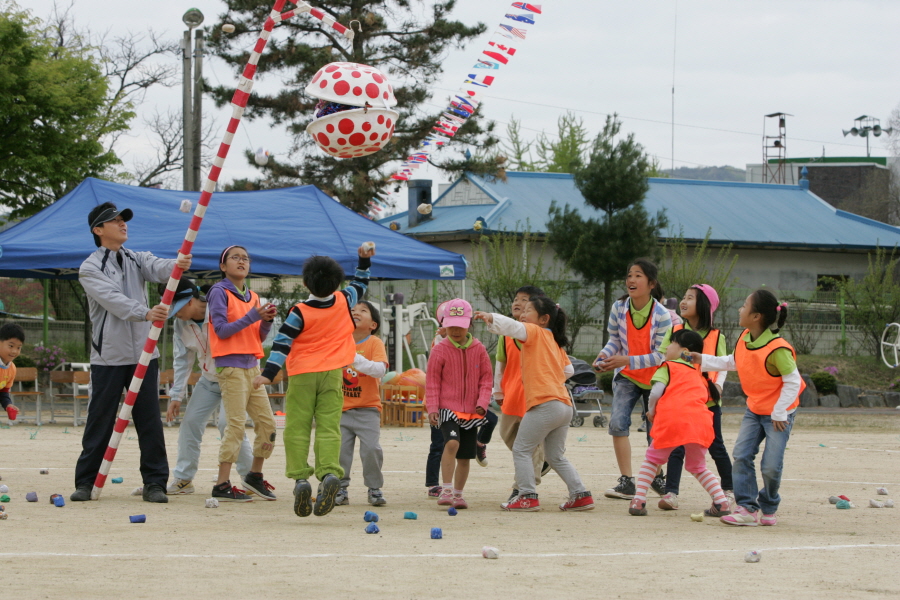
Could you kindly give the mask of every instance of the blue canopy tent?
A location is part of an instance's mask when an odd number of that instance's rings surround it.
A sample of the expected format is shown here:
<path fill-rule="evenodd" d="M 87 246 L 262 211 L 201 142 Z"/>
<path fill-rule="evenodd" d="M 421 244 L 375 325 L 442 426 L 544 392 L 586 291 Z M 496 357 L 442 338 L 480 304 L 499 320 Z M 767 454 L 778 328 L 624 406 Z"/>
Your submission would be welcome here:
<path fill-rule="evenodd" d="M 282 189 L 215 193 L 194 245 L 191 275 L 201 277 L 218 276 L 218 258 L 224 248 L 233 244 L 245 245 L 253 259 L 252 272 L 255 276 L 300 276 L 305 259 L 313 255 L 327 255 L 338 260 L 348 274 L 353 273 L 357 262 L 357 249 L 364 240 L 376 242 L 376 255 L 373 261 L 372 276 L 378 279 L 466 279 L 466 263 L 462 255 L 431 246 L 390 230 L 355 213 L 310 185 Z M 175 258 L 193 214 L 179 211 L 182 200 L 189 199 L 195 208 L 200 193 L 134 187 L 88 178 L 69 194 L 39 213 L 0 233 L 0 277 L 76 279 L 81 262 L 95 249 L 86 216 L 93 207 L 107 201 L 134 211 L 134 218 L 129 223 L 129 239 L 125 246 L 135 251 L 151 251 L 157 256 Z"/>

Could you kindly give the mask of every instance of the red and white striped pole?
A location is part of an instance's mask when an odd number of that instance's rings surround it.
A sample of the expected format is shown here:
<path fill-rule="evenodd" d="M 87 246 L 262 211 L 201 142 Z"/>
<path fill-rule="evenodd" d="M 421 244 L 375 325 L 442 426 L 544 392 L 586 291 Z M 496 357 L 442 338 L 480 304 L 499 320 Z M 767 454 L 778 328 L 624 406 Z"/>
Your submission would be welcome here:
<path fill-rule="evenodd" d="M 276 24 L 298 14 L 309 13 L 352 41 L 354 33 L 318 9 L 314 9 L 304 2 L 300 2 L 295 9 L 282 13 L 286 0 L 276 0 L 241 77 L 231 102 L 233 109 L 232 115 L 212 167 L 202 189 L 199 201 L 179 252 L 179 258 L 190 254 L 222 169 L 251 93 L 258 62 Z M 146 371 L 157 344 L 163 322 L 155 321 L 152 326 L 117 420 L 92 490 L 91 499 L 98 500 L 106 481 L 110 467 L 116 455 L 123 434 L 131 418 L 133 406 L 142 385 Z M 183 270 L 176 265 L 173 269 L 167 284 L 161 303 L 169 308 Z"/>

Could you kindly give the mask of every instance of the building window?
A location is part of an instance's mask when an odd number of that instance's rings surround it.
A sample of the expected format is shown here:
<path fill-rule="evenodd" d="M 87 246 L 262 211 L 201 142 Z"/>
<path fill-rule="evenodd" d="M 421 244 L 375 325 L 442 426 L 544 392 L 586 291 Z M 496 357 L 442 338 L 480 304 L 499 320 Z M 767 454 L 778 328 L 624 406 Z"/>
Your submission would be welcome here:
<path fill-rule="evenodd" d="M 823 274 L 819 274 L 817 277 L 817 288 L 822 291 L 831 292 L 837 291 L 839 283 L 843 283 L 849 279 L 849 277 L 845 275 L 841 275 L 837 274 L 833 275 Z"/>

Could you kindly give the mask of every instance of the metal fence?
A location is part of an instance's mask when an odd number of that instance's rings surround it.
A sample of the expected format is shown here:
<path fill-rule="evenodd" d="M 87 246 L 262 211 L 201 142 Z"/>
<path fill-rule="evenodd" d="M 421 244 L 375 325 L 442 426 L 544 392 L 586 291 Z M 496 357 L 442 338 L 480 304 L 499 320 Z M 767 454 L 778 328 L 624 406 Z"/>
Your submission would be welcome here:
<path fill-rule="evenodd" d="M 10 319 L 22 325 L 26 333 L 26 355 L 32 346 L 43 339 L 43 309 L 46 284 L 50 319 L 47 333 L 48 343 L 62 347 L 72 362 L 89 362 L 90 324 L 86 315 L 84 293 L 77 281 L 61 281 L 0 278 L 0 303 Z M 789 318 L 782 333 L 795 347 L 800 354 L 857 354 L 863 351 L 863 339 L 856 328 L 846 323 L 838 292 L 803 292 L 772 290 L 778 298 L 789 301 Z M 471 281 L 373 281 L 367 297 L 383 307 L 387 293 L 403 293 L 405 305 L 425 301 L 431 313 L 439 302 L 455 297 L 468 298 L 476 310 L 493 310 L 484 299 L 475 296 Z M 278 302 L 283 317 L 295 302 L 305 299 L 307 293 L 299 278 L 283 278 L 275 282 L 268 279 L 253 279 L 249 285 L 263 297 Z M 732 347 L 739 334 L 738 310 L 750 289 L 730 289 L 720 295 L 721 302 L 716 321 Z M 595 356 L 603 345 L 603 307 L 601 302 L 591 310 L 587 324 L 577 334 L 573 354 L 582 357 Z M 425 323 L 411 334 L 410 344 L 414 355 L 426 353 L 434 332 L 433 325 Z M 172 325 L 169 321 L 159 342 L 162 368 L 170 368 L 172 359 Z M 559 299 L 560 305 L 569 311 L 577 294 L 600 294 L 596 287 L 572 285 L 564 298 Z M 483 325 L 478 321 L 472 331 L 493 352 L 497 337 L 487 333 Z M 154 285 L 148 291 L 152 305 L 160 300 Z"/>

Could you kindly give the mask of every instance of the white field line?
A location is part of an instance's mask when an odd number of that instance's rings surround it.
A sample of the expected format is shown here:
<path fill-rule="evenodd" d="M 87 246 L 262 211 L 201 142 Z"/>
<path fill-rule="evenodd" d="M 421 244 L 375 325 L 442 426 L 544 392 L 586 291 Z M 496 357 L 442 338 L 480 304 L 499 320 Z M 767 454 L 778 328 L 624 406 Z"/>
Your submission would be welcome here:
<path fill-rule="evenodd" d="M 150 559 L 302 559 L 335 558 L 390 559 L 405 558 L 481 558 L 481 554 L 475 553 L 455 554 L 447 553 L 391 554 L 322 553 L 300 554 L 157 554 L 139 553 L 116 553 L 16 552 L 14 553 L 0 553 L 0 557 L 61 558 L 127 558 Z M 746 551 L 732 548 L 726 549 L 712 549 L 665 551 L 656 552 L 650 551 L 617 552 L 609 553 L 574 552 L 544 553 L 503 553 L 503 557 L 526 558 L 585 557 L 673 556 L 678 555 L 740 553 Z M 900 549 L 900 544 L 858 544 L 856 545 L 809 546 L 774 547 L 757 549 L 761 552 L 802 552 L 865 549 Z"/>

